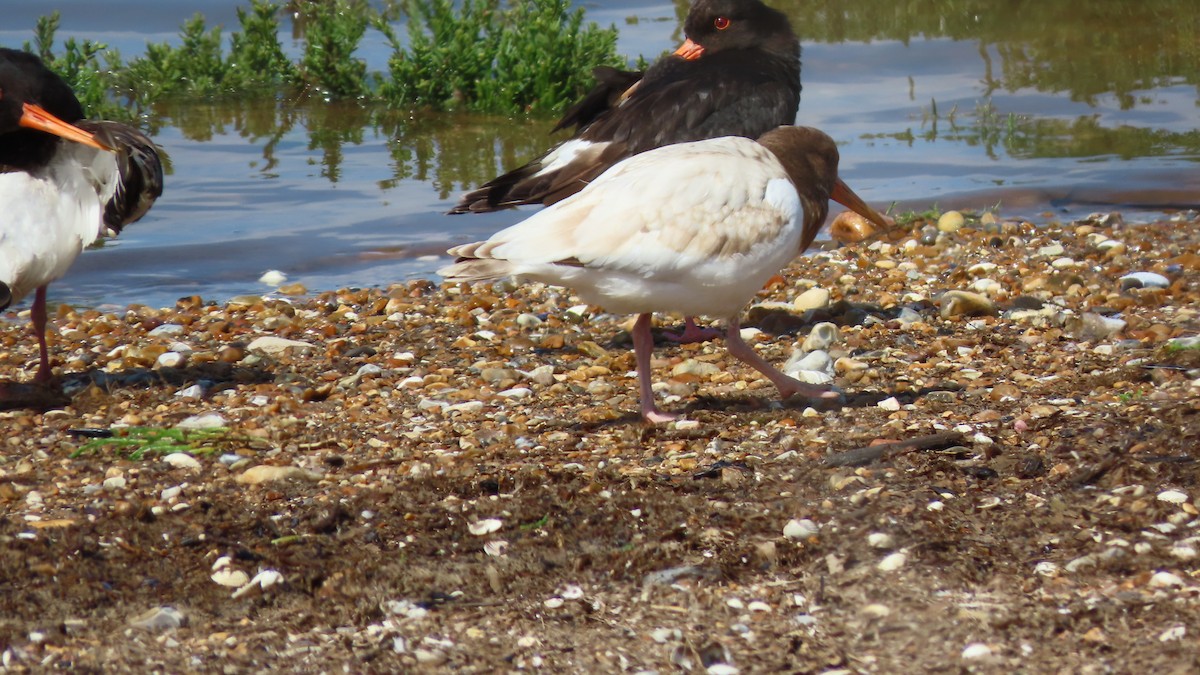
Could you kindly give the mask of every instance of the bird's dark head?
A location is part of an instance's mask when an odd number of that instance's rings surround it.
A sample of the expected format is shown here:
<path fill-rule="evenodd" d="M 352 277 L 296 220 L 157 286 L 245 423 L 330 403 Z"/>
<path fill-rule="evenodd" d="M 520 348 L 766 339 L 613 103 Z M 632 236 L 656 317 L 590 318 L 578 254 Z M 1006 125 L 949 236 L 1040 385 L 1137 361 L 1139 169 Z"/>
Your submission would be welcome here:
<path fill-rule="evenodd" d="M 26 103 L 36 104 L 53 116 L 69 122 L 74 122 L 84 117 L 82 106 L 65 81 L 46 67 L 40 58 L 27 52 L 6 48 L 0 48 L 0 134 L 20 129 Z"/>
<path fill-rule="evenodd" d="M 758 0 L 697 0 L 693 5 L 685 21 L 684 32 L 688 39 L 703 50 L 704 55 L 727 50 L 757 48 L 787 57 L 799 58 L 799 43 L 785 14 L 764 4 Z"/>
<path fill-rule="evenodd" d="M 781 126 L 762 135 L 757 141 L 775 155 L 787 173 L 803 204 L 805 213 L 804 231 L 800 250 L 804 250 L 812 242 L 827 216 L 829 200 L 834 200 L 869 220 L 881 229 L 887 229 L 891 224 L 886 218 L 868 205 L 838 177 L 839 154 L 835 141 L 822 131 L 809 127 Z"/>
<path fill-rule="evenodd" d="M 10 306 L 13 300 L 13 295 L 10 287 L 5 282 L 0 282 L 0 310 L 5 310 Z"/>
<path fill-rule="evenodd" d="M 822 131 L 811 127 L 782 126 L 765 133 L 758 139 L 759 143 L 770 150 L 781 163 L 799 192 L 808 192 L 815 199 L 828 200 L 838 176 L 838 165 L 840 157 L 835 141 Z"/>
<path fill-rule="evenodd" d="M 83 118 L 83 109 L 68 85 L 58 76 L 48 69 L 38 57 L 23 51 L 0 48 L 0 138 L 0 166 L 7 170 L 28 170 L 43 166 L 49 161 L 56 149 L 60 138 L 105 150 L 110 149 L 94 140 L 92 135 L 70 124 Z"/>

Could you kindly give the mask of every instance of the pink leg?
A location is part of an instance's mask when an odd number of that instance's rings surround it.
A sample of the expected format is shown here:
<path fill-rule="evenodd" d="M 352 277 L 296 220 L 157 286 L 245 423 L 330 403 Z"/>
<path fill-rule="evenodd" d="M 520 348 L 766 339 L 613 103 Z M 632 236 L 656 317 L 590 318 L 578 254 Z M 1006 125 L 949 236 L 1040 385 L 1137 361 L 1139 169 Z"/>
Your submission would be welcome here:
<path fill-rule="evenodd" d="M 736 316 L 729 319 L 729 324 L 726 336 L 726 343 L 729 353 L 761 373 L 777 387 L 783 400 L 798 394 L 816 403 L 826 403 L 840 398 L 840 394 L 829 387 L 802 382 L 786 375 L 769 364 L 740 338 L 740 322 Z"/>
<path fill-rule="evenodd" d="M 34 302 L 31 307 L 32 330 L 38 338 L 40 350 L 40 366 L 35 381 L 41 383 L 49 382 L 52 377 L 46 334 L 47 317 L 46 300 L 47 286 L 43 285 L 36 289 Z"/>
<path fill-rule="evenodd" d="M 676 333 L 664 331 L 663 334 L 668 340 L 682 344 L 708 341 L 722 336 L 722 331 L 712 328 L 701 328 L 696 325 L 694 317 L 689 316 L 685 318 L 685 326 L 682 333 Z"/>
<path fill-rule="evenodd" d="M 639 381 L 640 413 L 645 420 L 653 424 L 667 422 L 677 418 L 677 416 L 662 412 L 655 405 L 651 386 L 650 365 L 653 348 L 653 338 L 651 332 L 651 314 L 646 313 L 639 315 L 632 332 Z"/>

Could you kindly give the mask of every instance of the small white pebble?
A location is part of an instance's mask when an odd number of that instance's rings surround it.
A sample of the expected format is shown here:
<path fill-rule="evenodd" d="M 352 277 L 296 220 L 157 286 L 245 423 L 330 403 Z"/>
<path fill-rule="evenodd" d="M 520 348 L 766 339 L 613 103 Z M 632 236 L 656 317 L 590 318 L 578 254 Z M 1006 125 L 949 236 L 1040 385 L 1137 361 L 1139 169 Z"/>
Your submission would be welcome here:
<path fill-rule="evenodd" d="M 907 554 L 903 552 L 896 552 L 885 557 L 877 564 L 877 568 L 882 571 L 888 572 L 897 570 L 903 567 L 907 561 Z"/>
<path fill-rule="evenodd" d="M 1185 625 L 1181 624 L 1176 624 L 1165 631 L 1158 636 L 1159 641 L 1163 642 L 1178 641 L 1183 639 L 1186 635 L 1187 630 Z"/>
<path fill-rule="evenodd" d="M 1197 558 L 1197 549 L 1192 546 L 1185 544 L 1179 543 L 1172 547 L 1171 552 L 1170 552 L 1172 556 L 1184 561 L 1189 561 Z"/>
<path fill-rule="evenodd" d="M 878 407 L 884 410 L 893 412 L 901 410 L 901 405 L 895 397 L 890 397 L 877 403 Z"/>
<path fill-rule="evenodd" d="M 894 548 L 895 544 L 894 537 L 887 533 L 881 533 L 878 532 L 869 534 L 867 540 L 870 547 L 878 549 L 889 549 Z"/>
<path fill-rule="evenodd" d="M 1174 504 L 1181 504 L 1187 502 L 1189 498 L 1186 493 L 1174 489 L 1161 492 L 1157 495 L 1157 500 Z"/>
<path fill-rule="evenodd" d="M 178 469 L 197 469 L 201 468 L 200 462 L 194 457 L 185 453 L 178 452 L 169 454 L 163 457 L 163 461 L 172 467 Z"/>
<path fill-rule="evenodd" d="M 490 518 L 467 524 L 470 533 L 476 536 L 482 536 L 493 533 L 501 529 L 503 522 L 499 519 Z"/>
<path fill-rule="evenodd" d="M 961 655 L 963 660 L 972 660 L 988 658 L 993 655 L 993 651 L 990 646 L 983 643 L 971 643 L 964 648 Z"/>
<path fill-rule="evenodd" d="M 288 277 L 284 272 L 277 270 L 269 270 L 260 276 L 259 282 L 271 286 L 278 286 L 287 281 Z"/>
<path fill-rule="evenodd" d="M 1174 573 L 1163 571 L 1155 573 L 1148 582 L 1148 585 L 1155 588 L 1163 588 L 1183 585 L 1183 579 Z"/>
<path fill-rule="evenodd" d="M 813 521 L 809 519 L 791 519 L 785 526 L 783 530 L 784 536 L 790 539 L 797 540 L 803 540 L 815 536 L 819 533 L 819 526 Z"/>
<path fill-rule="evenodd" d="M 890 608 L 883 604 L 873 603 L 862 608 L 861 613 L 868 618 L 880 619 L 885 618 L 890 615 Z"/>
<path fill-rule="evenodd" d="M 230 568 L 222 568 L 213 573 L 211 577 L 213 581 L 222 586 L 233 588 L 240 588 L 244 586 L 249 582 L 250 578 L 246 572 Z"/>
<path fill-rule="evenodd" d="M 1034 569 L 1035 573 L 1041 576 L 1049 577 L 1053 577 L 1058 575 L 1060 569 L 1058 564 L 1048 561 L 1044 561 L 1037 563 Z"/>

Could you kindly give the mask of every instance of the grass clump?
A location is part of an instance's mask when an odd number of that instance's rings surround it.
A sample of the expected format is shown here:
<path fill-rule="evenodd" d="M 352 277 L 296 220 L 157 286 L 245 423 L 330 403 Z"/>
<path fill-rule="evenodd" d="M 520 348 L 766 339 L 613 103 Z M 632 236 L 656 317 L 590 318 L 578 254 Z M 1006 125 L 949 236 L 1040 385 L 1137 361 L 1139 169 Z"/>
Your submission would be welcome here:
<path fill-rule="evenodd" d="M 231 441 L 229 428 L 195 429 L 160 428 L 150 427 L 128 427 L 114 430 L 114 436 L 91 439 L 82 445 L 69 456 L 73 458 L 107 449 L 116 451 L 131 460 L 140 460 L 148 456 L 161 456 L 174 453 L 201 454 L 211 454 L 220 450 Z"/>

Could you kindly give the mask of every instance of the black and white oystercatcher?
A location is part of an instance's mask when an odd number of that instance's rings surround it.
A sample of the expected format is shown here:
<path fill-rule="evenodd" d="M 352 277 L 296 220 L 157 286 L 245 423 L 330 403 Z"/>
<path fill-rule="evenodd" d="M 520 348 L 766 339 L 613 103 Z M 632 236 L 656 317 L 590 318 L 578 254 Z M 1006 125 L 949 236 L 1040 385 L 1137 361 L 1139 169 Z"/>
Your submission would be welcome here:
<path fill-rule="evenodd" d="M 660 146 L 731 135 L 754 138 L 770 129 L 794 122 L 800 98 L 800 45 L 785 15 L 757 0 L 696 0 L 685 22 L 686 42 L 672 54 L 657 60 L 638 81 L 636 73 L 606 69 L 598 71 L 598 87 L 565 114 L 559 127 L 580 126 L 577 136 L 525 165 L 496 178 L 463 197 L 450 213 L 486 212 L 527 204 L 551 204 L 581 190 L 588 182 L 622 159 Z"/>
<path fill-rule="evenodd" d="M 458 260 L 438 272 L 450 281 L 485 281 L 514 276 L 572 288 L 583 299 L 613 312 L 639 314 L 633 332 L 640 391 L 640 414 L 652 424 L 674 418 L 655 406 L 649 373 L 652 348 L 651 313 L 670 311 L 727 318 L 726 342 L 729 352 L 767 377 L 785 398 L 796 394 L 816 400 L 837 399 L 836 391 L 790 378 L 763 360 L 741 339 L 738 313 L 768 279 L 809 246 L 826 219 L 831 198 L 883 227 L 887 223 L 837 177 L 839 154 L 831 137 L 813 128 L 783 126 L 754 139 L 726 137 L 660 147 L 628 158 L 612 167 L 579 192 L 482 241 L 449 249 Z"/>
<path fill-rule="evenodd" d="M 22 51 L 0 48 L 0 208 L 4 215 L 0 222 L 0 309 L 5 309 L 32 291 L 35 295 L 31 310 L 33 330 L 40 344 L 40 363 L 35 382 L 45 384 L 52 378 L 45 333 L 47 284 L 63 276 L 79 254 L 108 230 L 117 231 L 142 217 L 162 192 L 162 167 L 156 146 L 141 131 L 117 122 L 83 120 L 83 108 L 67 84 L 35 56 Z M 0 404 L 4 401 L 5 389 L 0 388 Z"/>

